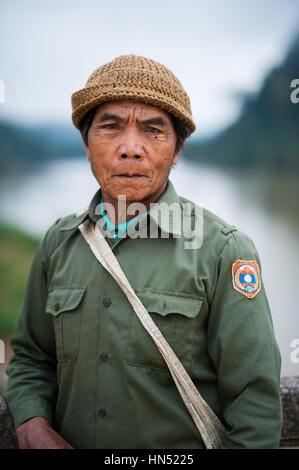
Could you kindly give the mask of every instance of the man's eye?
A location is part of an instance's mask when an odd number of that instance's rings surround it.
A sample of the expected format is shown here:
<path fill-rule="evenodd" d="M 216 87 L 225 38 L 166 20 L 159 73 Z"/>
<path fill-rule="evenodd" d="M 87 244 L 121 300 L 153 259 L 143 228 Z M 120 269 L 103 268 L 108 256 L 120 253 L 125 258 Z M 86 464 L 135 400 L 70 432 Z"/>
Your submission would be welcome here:
<path fill-rule="evenodd" d="M 160 133 L 160 130 L 156 128 L 150 126 L 146 128 L 148 129 L 147 130 L 152 133 Z"/>
<path fill-rule="evenodd" d="M 112 124 L 107 124 L 102 127 L 105 129 L 118 129 L 119 125 L 116 123 L 110 123 Z"/>

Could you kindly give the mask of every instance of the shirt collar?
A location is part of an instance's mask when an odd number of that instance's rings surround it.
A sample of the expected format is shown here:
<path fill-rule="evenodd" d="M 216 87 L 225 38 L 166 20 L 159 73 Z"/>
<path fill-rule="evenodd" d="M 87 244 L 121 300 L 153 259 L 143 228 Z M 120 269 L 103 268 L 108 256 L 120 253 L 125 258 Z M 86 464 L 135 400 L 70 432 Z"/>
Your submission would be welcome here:
<path fill-rule="evenodd" d="M 178 196 L 171 181 L 169 179 L 166 188 L 164 192 L 157 202 L 152 205 L 150 209 L 149 214 L 154 221 L 160 228 L 164 232 L 171 234 L 175 236 L 181 236 L 180 223 L 180 216 L 177 211 L 179 210 L 180 206 L 180 201 Z M 163 211 L 163 206 L 169 210 Z"/>
<path fill-rule="evenodd" d="M 169 179 L 166 188 L 164 192 L 155 204 L 153 204 L 148 212 L 142 217 L 140 217 L 140 221 L 147 218 L 145 216 L 148 214 L 160 228 L 163 231 L 174 235 L 180 235 L 181 233 L 175 221 L 175 212 L 171 210 L 163 213 L 161 204 L 164 206 L 169 206 L 176 202 L 179 208 L 179 197 L 177 194 L 171 181 Z M 100 205 L 101 195 L 101 188 L 99 188 L 93 197 L 89 205 L 81 209 L 76 213 L 70 221 L 69 219 L 60 225 L 60 231 L 64 231 L 74 229 L 84 222 L 88 217 L 96 223 L 101 217 Z"/>

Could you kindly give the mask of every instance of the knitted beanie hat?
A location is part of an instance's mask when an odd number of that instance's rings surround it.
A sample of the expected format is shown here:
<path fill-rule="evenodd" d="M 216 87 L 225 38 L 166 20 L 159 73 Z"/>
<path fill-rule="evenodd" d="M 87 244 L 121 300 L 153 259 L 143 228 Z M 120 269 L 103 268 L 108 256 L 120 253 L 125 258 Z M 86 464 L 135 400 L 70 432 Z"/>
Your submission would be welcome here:
<path fill-rule="evenodd" d="M 82 120 L 89 110 L 98 105 L 105 102 L 117 100 L 132 100 L 147 103 L 167 111 L 172 114 L 185 123 L 191 134 L 196 127 L 193 121 L 189 98 L 179 81 L 171 71 L 161 64 L 151 59 L 134 55 L 125 55 L 119 57 L 95 70 L 86 83 L 84 88 L 72 94 L 72 122 L 79 130 Z"/>

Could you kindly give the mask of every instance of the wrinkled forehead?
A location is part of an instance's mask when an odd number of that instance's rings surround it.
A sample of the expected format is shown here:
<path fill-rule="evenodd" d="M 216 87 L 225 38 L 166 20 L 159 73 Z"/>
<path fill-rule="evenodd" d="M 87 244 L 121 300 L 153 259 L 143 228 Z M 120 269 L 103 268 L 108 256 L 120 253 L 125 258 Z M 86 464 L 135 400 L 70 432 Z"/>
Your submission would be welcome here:
<path fill-rule="evenodd" d="M 145 103 L 137 101 L 129 100 L 122 100 L 118 101 L 112 101 L 104 103 L 98 106 L 96 111 L 95 120 L 105 114 L 117 115 L 125 119 L 146 119 L 151 118 L 162 117 L 167 123 L 171 124 L 171 118 L 168 112 L 158 107 Z"/>

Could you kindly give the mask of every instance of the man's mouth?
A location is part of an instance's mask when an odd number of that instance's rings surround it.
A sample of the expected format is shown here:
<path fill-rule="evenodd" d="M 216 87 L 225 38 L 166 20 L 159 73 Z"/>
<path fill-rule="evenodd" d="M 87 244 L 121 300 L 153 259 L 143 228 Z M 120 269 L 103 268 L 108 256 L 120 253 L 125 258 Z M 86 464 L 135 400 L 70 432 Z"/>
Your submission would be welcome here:
<path fill-rule="evenodd" d="M 144 177 L 144 175 L 132 173 L 121 173 L 123 174 L 114 175 L 114 176 L 125 179 L 135 179 L 139 178 Z"/>

